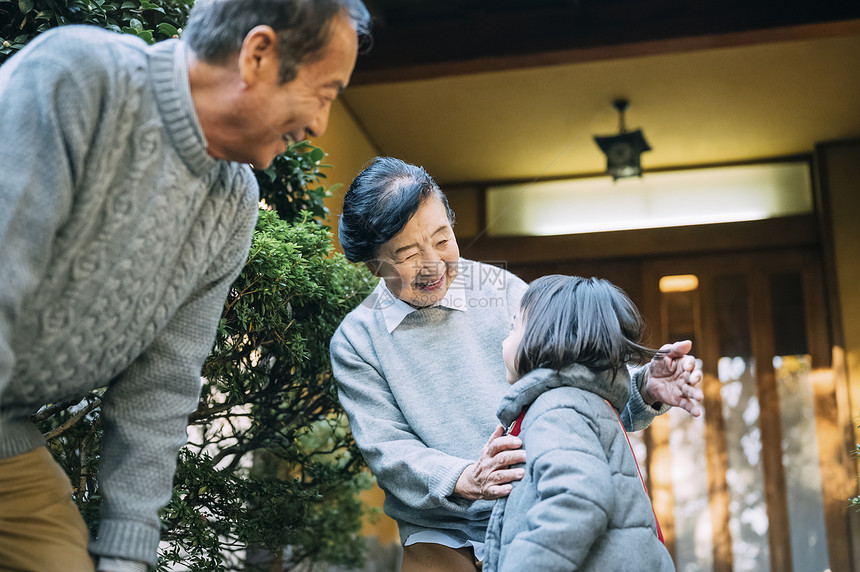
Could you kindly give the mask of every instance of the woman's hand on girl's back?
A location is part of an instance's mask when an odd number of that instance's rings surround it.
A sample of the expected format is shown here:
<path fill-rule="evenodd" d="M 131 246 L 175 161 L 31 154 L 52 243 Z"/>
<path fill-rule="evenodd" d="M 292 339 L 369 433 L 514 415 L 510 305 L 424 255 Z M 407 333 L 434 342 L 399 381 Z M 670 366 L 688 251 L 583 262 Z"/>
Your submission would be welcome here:
<path fill-rule="evenodd" d="M 454 494 L 463 498 L 474 500 L 482 499 L 491 500 L 507 496 L 513 488 L 512 481 L 521 480 L 525 473 L 524 468 L 508 468 L 525 462 L 526 457 L 520 438 L 510 435 L 504 435 L 504 428 L 499 426 L 493 433 L 483 448 L 477 461 L 467 467 L 460 476 L 455 486 Z"/>

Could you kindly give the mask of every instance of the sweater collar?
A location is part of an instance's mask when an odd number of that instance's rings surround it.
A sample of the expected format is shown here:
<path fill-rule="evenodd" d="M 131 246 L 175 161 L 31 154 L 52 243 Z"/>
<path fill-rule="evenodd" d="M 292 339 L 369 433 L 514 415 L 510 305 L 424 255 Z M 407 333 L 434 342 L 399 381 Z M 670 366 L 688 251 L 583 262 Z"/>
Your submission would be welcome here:
<path fill-rule="evenodd" d="M 150 65 L 150 77 L 158 106 L 165 128 L 177 152 L 191 172 L 196 176 L 202 176 L 214 167 L 216 160 L 207 153 L 205 137 L 200 126 L 191 95 L 187 64 L 187 48 L 185 43 L 180 40 L 166 40 L 149 47 Z"/>
<path fill-rule="evenodd" d="M 500 403 L 497 414 L 503 425 L 507 426 L 517 418 L 523 408 L 530 405 L 543 393 L 552 389 L 569 386 L 589 391 L 608 401 L 618 411 L 623 410 L 629 398 L 630 386 L 630 377 L 627 368 L 623 368 L 613 377 L 611 372 L 603 372 L 595 373 L 583 365 L 575 364 L 559 371 L 548 369 L 540 369 L 534 370 L 512 385 Z"/>

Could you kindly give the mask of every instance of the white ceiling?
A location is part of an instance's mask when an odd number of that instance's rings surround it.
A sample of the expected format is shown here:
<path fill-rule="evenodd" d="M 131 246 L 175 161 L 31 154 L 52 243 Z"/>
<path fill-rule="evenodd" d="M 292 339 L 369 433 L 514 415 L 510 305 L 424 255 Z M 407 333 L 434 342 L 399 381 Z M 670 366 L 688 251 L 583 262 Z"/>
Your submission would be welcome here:
<path fill-rule="evenodd" d="M 699 38 L 694 42 L 632 46 L 595 55 L 585 51 L 564 56 L 569 63 L 492 71 L 446 75 L 438 70 L 426 79 L 350 86 L 342 98 L 346 106 L 381 153 L 422 165 L 441 183 L 510 180 L 601 173 L 606 163 L 592 136 L 614 134 L 618 129 L 618 115 L 610 103 L 621 96 L 631 100 L 626 119 L 628 129 L 640 128 L 653 149 L 642 156 L 644 170 L 756 160 L 810 153 L 817 142 L 860 137 L 860 25 L 853 23 L 821 32 L 813 28 L 769 34 L 766 38 Z M 492 60 L 480 68 L 493 70 Z"/>

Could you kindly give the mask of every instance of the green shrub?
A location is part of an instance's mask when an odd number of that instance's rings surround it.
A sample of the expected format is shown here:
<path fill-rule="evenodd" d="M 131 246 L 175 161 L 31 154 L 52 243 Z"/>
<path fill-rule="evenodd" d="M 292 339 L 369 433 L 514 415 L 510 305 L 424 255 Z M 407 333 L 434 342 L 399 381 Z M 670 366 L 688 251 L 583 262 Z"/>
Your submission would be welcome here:
<path fill-rule="evenodd" d="M 261 210 L 248 261 L 232 288 L 219 325 L 214 349 L 203 366 L 204 384 L 198 409 L 190 416 L 191 439 L 180 455 L 172 499 L 162 514 L 164 546 L 158 559 L 163 569 L 179 563 L 196 571 L 244 569 L 243 554 L 249 549 L 275 554 L 288 545 L 293 561 L 310 560 L 357 566 L 363 559 L 363 542 L 358 535 L 364 511 L 357 494 L 371 484 L 338 402 L 328 356 L 328 341 L 342 318 L 374 287 L 375 280 L 364 268 L 350 264 L 341 254 L 332 254 L 330 231 L 311 219 L 287 223 L 273 211 Z M 102 390 L 97 390 L 78 403 L 55 404 L 40 411 L 37 418 L 53 453 L 72 479 L 76 501 L 93 533 L 97 529 L 101 494 L 96 473 L 101 442 L 100 405 Z"/>
<path fill-rule="evenodd" d="M 237 550 L 255 546 L 272 553 L 288 545 L 294 561 L 309 559 L 357 566 L 362 558 L 363 543 L 356 533 L 360 529 L 363 510 L 356 494 L 370 485 L 338 401 L 328 358 L 328 341 L 342 318 L 373 284 L 372 277 L 363 269 L 348 263 L 342 255 L 331 255 L 330 231 L 311 221 L 288 224 L 273 212 L 262 210 L 248 261 L 232 290 L 220 324 L 214 350 L 203 367 L 205 382 L 200 407 L 191 418 L 192 433 L 197 435 L 182 455 L 172 501 L 165 511 L 163 538 L 172 546 L 161 560 L 199 566 L 195 570 L 241 568 Z"/>
<path fill-rule="evenodd" d="M 293 220 L 310 217 L 322 222 L 327 219 L 329 212 L 323 200 L 331 196 L 331 189 L 326 189 L 320 182 L 327 177 L 321 169 L 331 166 L 319 164 L 325 157 L 324 151 L 305 141 L 294 144 L 289 152 L 277 156 L 269 168 L 256 172 L 261 198 L 286 220 Z"/>

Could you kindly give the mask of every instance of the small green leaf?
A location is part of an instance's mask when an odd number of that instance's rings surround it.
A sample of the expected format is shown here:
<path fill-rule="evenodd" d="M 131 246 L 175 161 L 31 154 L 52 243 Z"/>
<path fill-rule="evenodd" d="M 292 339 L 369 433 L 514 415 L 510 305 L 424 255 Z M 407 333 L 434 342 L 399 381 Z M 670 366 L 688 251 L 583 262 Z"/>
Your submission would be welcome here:
<path fill-rule="evenodd" d="M 26 14 L 33 9 L 33 0 L 18 0 L 19 9 L 22 14 Z"/>
<path fill-rule="evenodd" d="M 135 33 L 139 37 L 149 44 L 153 44 L 155 40 L 151 31 L 147 30 L 140 30 Z"/>
<path fill-rule="evenodd" d="M 163 22 L 158 25 L 158 30 L 163 34 L 169 37 L 177 36 L 179 33 L 177 28 L 167 23 Z"/>
<path fill-rule="evenodd" d="M 325 157 L 325 153 L 320 147 L 315 147 L 309 151 L 309 155 L 311 160 L 315 163 L 317 163 Z"/>

